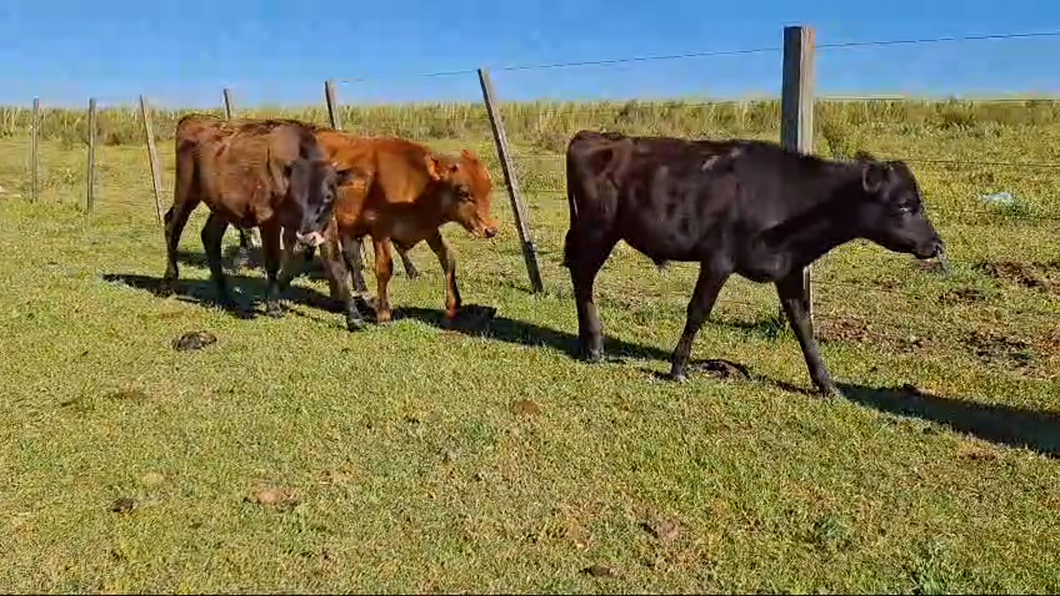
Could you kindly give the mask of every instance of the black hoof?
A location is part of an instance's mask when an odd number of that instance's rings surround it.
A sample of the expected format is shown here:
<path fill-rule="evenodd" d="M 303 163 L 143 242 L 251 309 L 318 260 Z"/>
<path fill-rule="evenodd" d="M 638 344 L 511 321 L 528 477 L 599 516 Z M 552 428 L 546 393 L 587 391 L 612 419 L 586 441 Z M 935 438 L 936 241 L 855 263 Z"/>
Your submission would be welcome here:
<path fill-rule="evenodd" d="M 347 330 L 351 332 L 359 331 L 364 329 L 367 325 L 363 318 L 359 318 L 355 319 L 349 317 L 346 322 Z"/>
<path fill-rule="evenodd" d="M 840 397 L 841 395 L 837 387 L 833 384 L 829 384 L 825 385 L 817 385 L 817 393 L 820 397 L 828 399 Z"/>
<path fill-rule="evenodd" d="M 582 358 L 584 362 L 592 364 L 600 363 L 604 361 L 604 354 L 602 349 L 582 350 Z"/>
<path fill-rule="evenodd" d="M 176 293 L 176 278 L 167 276 L 162 279 L 156 291 L 158 295 L 164 296 L 168 296 Z"/>
<path fill-rule="evenodd" d="M 283 311 L 278 304 L 270 304 L 266 306 L 265 311 L 266 316 L 273 318 L 282 318 L 284 315 Z"/>
<path fill-rule="evenodd" d="M 687 375 L 683 372 L 677 372 L 671 371 L 662 376 L 663 379 L 669 381 L 679 383 L 687 381 Z"/>

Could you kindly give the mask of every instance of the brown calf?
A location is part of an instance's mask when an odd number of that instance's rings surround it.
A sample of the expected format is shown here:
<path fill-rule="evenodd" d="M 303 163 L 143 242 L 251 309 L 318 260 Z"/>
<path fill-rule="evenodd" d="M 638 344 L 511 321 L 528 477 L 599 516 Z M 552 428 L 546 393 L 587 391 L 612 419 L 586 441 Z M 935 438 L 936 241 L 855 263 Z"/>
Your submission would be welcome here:
<path fill-rule="evenodd" d="M 455 273 L 455 260 L 439 229 L 446 222 L 456 222 L 478 237 L 491 238 L 497 233 L 497 224 L 490 214 L 491 176 L 479 157 L 466 148 L 459 156 L 438 155 L 423 145 L 404 139 L 391 137 L 361 137 L 323 128 L 317 130 L 317 138 L 329 159 L 342 167 L 353 168 L 363 175 L 340 187 L 332 224 L 328 226 L 321 252 L 331 283 L 332 295 L 346 305 L 348 327 L 353 330 L 364 325 L 355 306 L 343 271 L 333 264 L 343 261 L 357 276 L 361 268 L 360 239 L 367 235 L 373 238 L 377 284 L 376 321 L 386 322 L 392 319 L 387 288 L 393 269 L 390 244 L 406 251 L 425 239 L 437 256 L 445 273 L 446 315 L 450 319 L 456 316 L 461 304 Z"/>
<path fill-rule="evenodd" d="M 225 121 L 209 115 L 188 115 L 179 120 L 176 131 L 176 173 L 174 202 L 165 215 L 167 258 L 164 287 L 171 288 L 179 274 L 176 259 L 176 250 L 184 227 L 190 214 L 200 202 L 205 202 L 211 212 L 202 230 L 201 235 L 212 277 L 216 285 L 221 303 L 227 308 L 234 307 L 222 267 L 221 240 L 229 224 L 245 229 L 260 227 L 268 284 L 265 313 L 275 317 L 282 316 L 278 301 L 280 293 L 290 281 L 290 276 L 277 278 L 281 263 L 281 228 L 287 230 L 288 245 L 317 246 L 324 242 L 323 232 L 331 217 L 338 186 L 352 179 L 354 170 L 345 165 L 337 167 L 327 160 L 310 126 L 289 120 L 241 120 Z M 286 262 L 291 251 L 282 251 Z"/>

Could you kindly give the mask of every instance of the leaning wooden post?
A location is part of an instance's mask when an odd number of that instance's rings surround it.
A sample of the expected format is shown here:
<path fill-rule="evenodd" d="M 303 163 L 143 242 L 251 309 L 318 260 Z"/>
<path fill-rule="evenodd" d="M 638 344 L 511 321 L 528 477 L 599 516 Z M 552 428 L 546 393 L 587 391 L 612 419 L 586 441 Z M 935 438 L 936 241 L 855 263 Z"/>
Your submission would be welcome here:
<path fill-rule="evenodd" d="M 328 114 L 329 126 L 335 130 L 341 130 L 341 118 L 338 112 L 338 105 L 336 99 L 334 84 L 333 80 L 329 79 L 325 81 L 325 100 Z"/>
<path fill-rule="evenodd" d="M 87 182 L 86 211 L 91 212 L 94 202 L 95 155 L 97 119 L 96 98 L 90 98 L 88 112 L 88 149 Z"/>
<path fill-rule="evenodd" d="M 781 102 L 781 143 L 785 148 L 805 153 L 813 153 L 813 116 L 814 108 L 813 85 L 814 34 L 812 28 L 807 26 L 789 26 L 784 28 L 782 93 Z M 812 323 L 813 317 L 813 299 L 811 278 L 812 268 L 808 265 L 803 271 L 803 281 L 809 309 L 809 315 Z M 781 307 L 781 321 L 785 317 Z"/>
<path fill-rule="evenodd" d="M 514 168 L 511 163 L 506 136 L 501 115 L 497 108 L 492 83 L 487 69 L 481 68 L 477 72 L 498 155 L 508 191 L 522 247 L 523 253 L 533 292 L 541 292 L 543 287 L 534 245 L 530 235 L 528 218 L 519 188 Z"/>
<path fill-rule="evenodd" d="M 341 130 L 342 125 L 341 118 L 338 112 L 339 107 L 337 102 L 333 80 L 329 79 L 325 81 L 325 100 L 328 116 L 329 126 L 335 130 Z M 361 252 L 362 263 L 368 262 L 366 256 L 366 247 L 362 241 L 360 250 Z"/>
<path fill-rule="evenodd" d="M 161 173 L 156 148 L 150 111 L 144 96 L 141 94 L 139 98 L 145 133 L 148 154 L 152 175 L 152 179 L 156 210 L 156 216 L 158 223 L 162 223 Z"/>
<path fill-rule="evenodd" d="M 39 145 L 40 113 L 40 99 L 35 97 L 33 101 L 31 139 L 31 202 L 36 202 L 39 195 Z"/>
<path fill-rule="evenodd" d="M 231 93 L 229 88 L 223 88 L 223 104 L 225 116 L 226 119 L 231 120 L 232 118 L 232 110 Z"/>

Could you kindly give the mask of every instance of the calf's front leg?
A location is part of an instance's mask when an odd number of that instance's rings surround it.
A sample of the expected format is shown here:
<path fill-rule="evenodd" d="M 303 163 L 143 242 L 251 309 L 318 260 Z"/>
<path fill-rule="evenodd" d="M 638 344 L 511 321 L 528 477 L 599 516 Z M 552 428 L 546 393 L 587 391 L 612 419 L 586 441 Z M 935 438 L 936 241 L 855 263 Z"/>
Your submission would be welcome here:
<path fill-rule="evenodd" d="M 281 256 L 279 274 L 277 283 L 279 292 L 284 292 L 289 286 L 292 281 L 300 272 L 300 268 L 303 263 L 298 257 L 307 250 L 298 244 L 296 233 L 293 229 L 287 229 L 285 228 L 282 233 Z"/>
<path fill-rule="evenodd" d="M 461 299 L 456 282 L 455 269 L 455 259 L 452 252 L 439 231 L 437 229 L 427 240 L 429 246 L 435 252 L 444 271 L 446 296 L 445 303 L 446 310 L 445 314 L 446 318 L 451 320 L 455 318 L 461 305 Z"/>
<path fill-rule="evenodd" d="M 775 283 L 780 301 L 800 344 L 812 380 L 822 394 L 828 396 L 839 394 L 837 388 L 832 380 L 819 352 L 818 346 L 813 334 L 812 324 L 808 316 L 809 308 L 801 269 L 797 269 Z"/>
<path fill-rule="evenodd" d="M 261 228 L 263 255 L 264 265 L 267 277 L 265 315 L 275 318 L 281 318 L 283 314 L 279 301 L 281 290 L 281 285 L 278 275 L 281 263 L 281 231 L 278 225 L 270 224 Z M 287 271 L 285 277 L 290 274 L 290 263 L 285 267 Z M 291 280 L 288 276 L 287 283 Z"/>

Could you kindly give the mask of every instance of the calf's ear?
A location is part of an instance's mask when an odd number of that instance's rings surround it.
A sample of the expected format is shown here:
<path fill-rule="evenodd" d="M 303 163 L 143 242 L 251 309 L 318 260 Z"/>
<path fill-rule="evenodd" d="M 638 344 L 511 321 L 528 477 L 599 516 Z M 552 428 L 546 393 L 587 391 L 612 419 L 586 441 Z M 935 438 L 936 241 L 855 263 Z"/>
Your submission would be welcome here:
<path fill-rule="evenodd" d="M 869 162 L 862 165 L 862 183 L 865 190 L 870 193 L 877 193 L 883 188 L 887 181 L 889 176 L 891 167 L 890 164 L 875 162 Z"/>
<path fill-rule="evenodd" d="M 309 163 L 303 159 L 296 159 L 284 165 L 284 170 L 287 181 L 287 187 L 292 194 L 299 194 L 303 193 L 308 189 L 309 179 Z"/>
<path fill-rule="evenodd" d="M 442 176 L 443 167 L 439 159 L 433 155 L 428 155 L 425 159 L 425 164 L 427 172 L 430 178 L 435 181 L 441 180 Z"/>
<path fill-rule="evenodd" d="M 339 164 L 333 162 L 332 165 L 336 171 L 336 182 L 337 186 L 343 186 L 349 184 L 355 179 L 360 176 L 360 172 L 356 169 L 352 167 L 344 167 Z"/>

